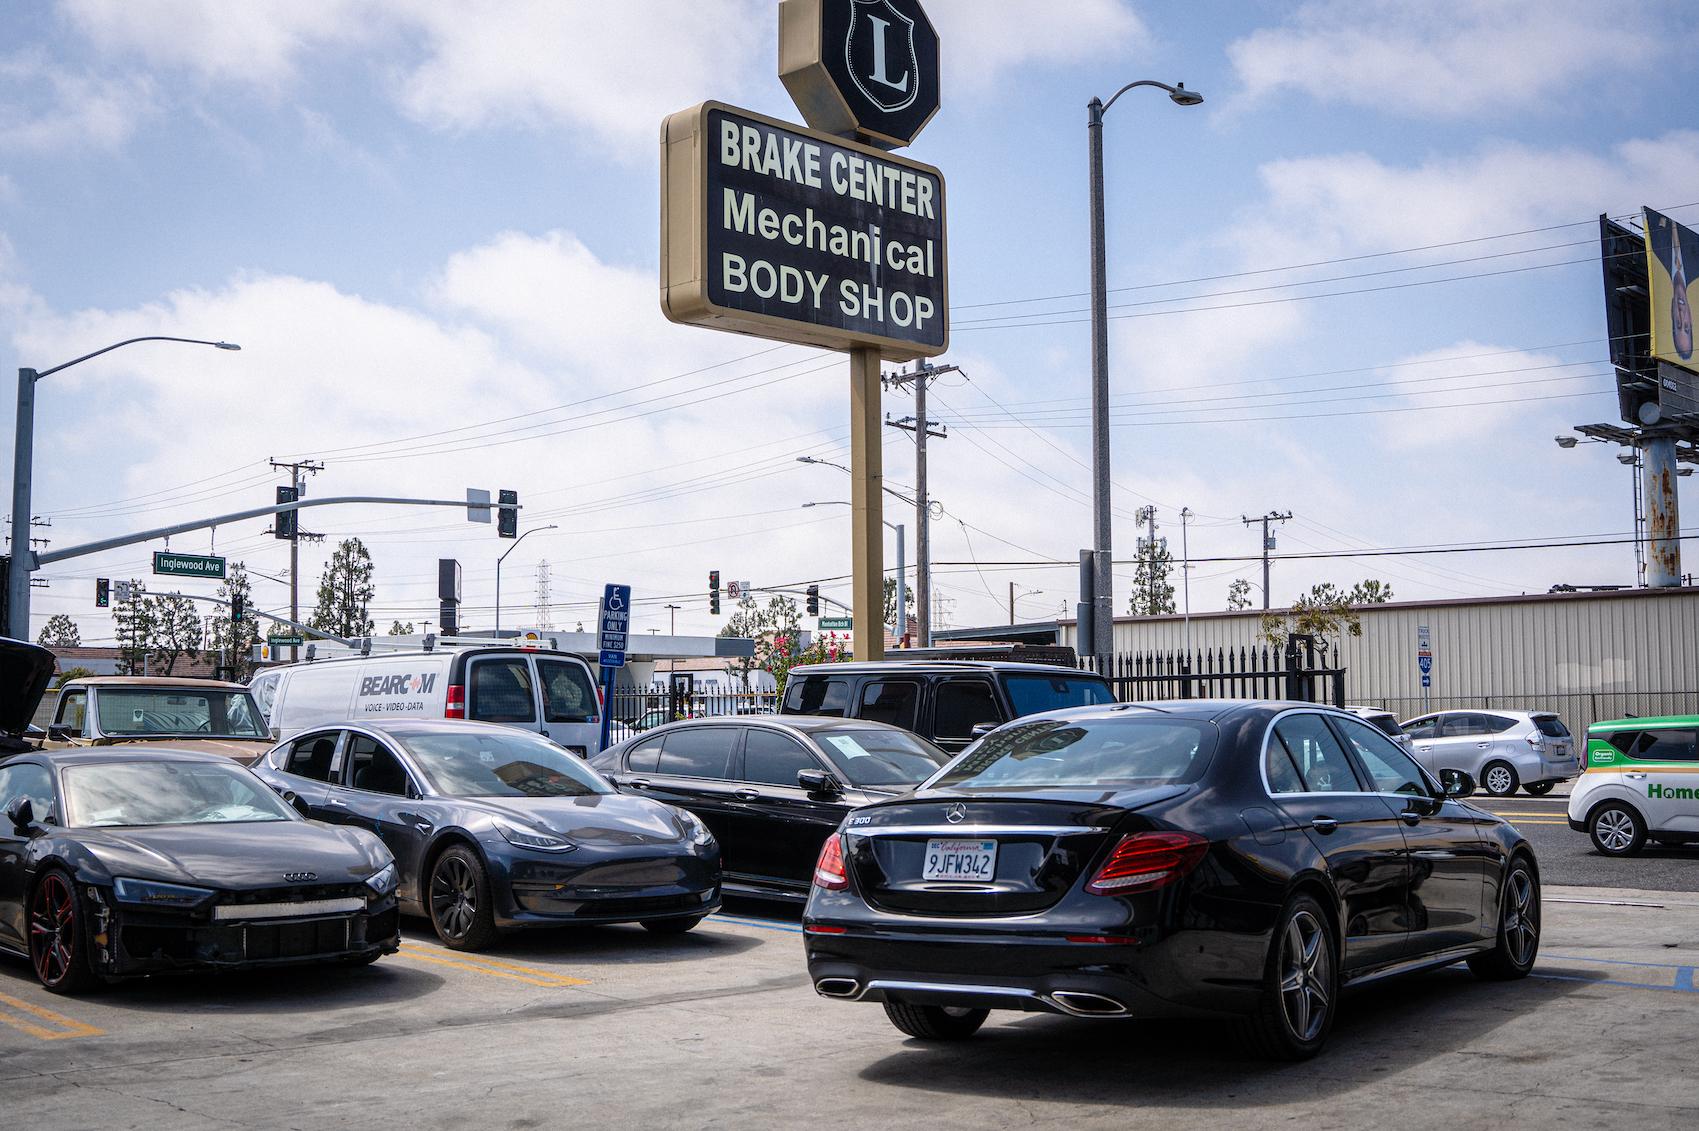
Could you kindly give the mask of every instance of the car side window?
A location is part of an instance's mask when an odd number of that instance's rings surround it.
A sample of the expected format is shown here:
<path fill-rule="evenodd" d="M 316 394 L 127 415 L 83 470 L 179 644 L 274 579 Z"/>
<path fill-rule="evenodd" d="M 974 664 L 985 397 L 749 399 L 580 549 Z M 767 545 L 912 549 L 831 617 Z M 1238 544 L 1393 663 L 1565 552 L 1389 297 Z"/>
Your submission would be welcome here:
<path fill-rule="evenodd" d="M 337 732 L 321 732 L 296 739 L 289 748 L 282 770 L 293 775 L 321 782 L 328 782 L 332 780 L 338 736 Z"/>
<path fill-rule="evenodd" d="M 87 692 L 82 690 L 74 690 L 63 695 L 58 706 L 57 724 L 69 727 L 72 733 L 82 737 L 87 737 Z"/>
<path fill-rule="evenodd" d="M 1481 722 L 1484 733 L 1501 733 L 1517 726 L 1517 719 L 1497 715 L 1485 714 L 1473 716 Z"/>
<path fill-rule="evenodd" d="M 534 723 L 536 719 L 536 706 L 530 667 L 524 658 L 475 660 L 472 665 L 468 707 L 468 718 L 495 723 Z"/>
<path fill-rule="evenodd" d="M 656 772 L 675 776 L 725 779 L 729 777 L 731 757 L 739 734 L 738 728 L 727 726 L 699 726 L 670 731 L 664 738 Z"/>
<path fill-rule="evenodd" d="M 798 771 L 820 769 L 821 765 L 799 742 L 785 734 L 763 728 L 750 728 L 746 733 L 742 779 L 746 782 L 798 788 Z"/>
<path fill-rule="evenodd" d="M 850 701 L 850 682 L 846 679 L 837 677 L 827 678 L 812 677 L 805 680 L 795 702 L 795 711 L 802 714 L 842 717 L 846 714 Z M 793 705 L 787 688 L 787 709 Z"/>
<path fill-rule="evenodd" d="M 1265 769 L 1271 794 L 1295 794 L 1305 792 L 1304 783 L 1285 743 L 1272 734 L 1267 744 Z"/>
<path fill-rule="evenodd" d="M 48 823 L 53 819 L 55 810 L 55 795 L 50 770 L 36 763 L 25 762 L 0 769 L 0 814 L 8 812 L 19 799 L 30 800 L 34 820 L 39 823 Z M 9 821 L 0 829 L 0 835 L 12 833 Z"/>
<path fill-rule="evenodd" d="M 1429 796 L 1429 790 L 1420 769 L 1399 747 L 1376 728 L 1358 719 L 1335 717 L 1330 719 L 1344 736 L 1371 779 L 1377 792 Z"/>
<path fill-rule="evenodd" d="M 1461 712 L 1440 717 L 1438 735 L 1444 738 L 1466 737 L 1486 733 L 1485 727 L 1481 724 L 1479 716 L 1471 713 Z"/>
<path fill-rule="evenodd" d="M 1434 715 L 1422 718 L 1416 719 L 1404 724 L 1403 731 L 1413 739 L 1429 739 L 1434 738 L 1438 719 Z"/>
<path fill-rule="evenodd" d="M 408 793 L 408 775 L 396 755 L 377 741 L 364 735 L 352 734 L 349 739 L 346 780 L 353 788 L 370 792 L 401 796 Z"/>
<path fill-rule="evenodd" d="M 1690 762 L 1699 761 L 1699 755 L 1695 748 L 1695 732 L 1691 730 L 1660 729 L 1643 732 L 1632 756 L 1638 760 L 1660 762 Z"/>
<path fill-rule="evenodd" d="M 857 715 L 859 719 L 886 723 L 912 732 L 916 729 L 921 686 L 919 682 L 911 680 L 876 679 L 867 682 L 862 689 L 860 709 Z"/>
<path fill-rule="evenodd" d="M 1285 716 L 1274 727 L 1275 740 L 1282 744 L 1303 782 L 1306 792 L 1363 792 L 1364 788 L 1350 764 L 1340 743 L 1319 714 L 1303 712 Z"/>
<path fill-rule="evenodd" d="M 626 769 L 635 772 L 655 772 L 662 746 L 662 738 L 657 736 L 644 739 L 627 753 Z"/>
<path fill-rule="evenodd" d="M 1630 756 L 1642 733 L 1635 731 L 1619 731 L 1608 736 L 1607 740 L 1609 744 L 1619 752 Z"/>
<path fill-rule="evenodd" d="M 946 679 L 937 684 L 934 695 L 933 733 L 936 737 L 946 739 L 967 739 L 972 737 L 973 727 L 984 723 L 997 724 L 1002 722 L 1002 712 L 990 685 L 982 680 Z"/>

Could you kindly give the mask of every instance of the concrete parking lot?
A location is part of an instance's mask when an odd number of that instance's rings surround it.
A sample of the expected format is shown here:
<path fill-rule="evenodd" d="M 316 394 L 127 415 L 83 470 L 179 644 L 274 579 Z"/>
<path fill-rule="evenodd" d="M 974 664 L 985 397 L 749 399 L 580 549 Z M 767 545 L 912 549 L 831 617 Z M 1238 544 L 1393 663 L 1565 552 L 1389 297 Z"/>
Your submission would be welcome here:
<path fill-rule="evenodd" d="M 1326 1053 L 1303 1066 L 1272 1065 L 1240 1056 L 1209 1026 L 997 1014 L 976 1040 L 945 1048 L 904 1040 L 876 1006 L 827 1002 L 814 995 L 805 976 L 796 921 L 743 905 L 679 939 L 658 939 L 631 927 L 513 937 L 489 955 L 455 955 L 412 928 L 401 953 L 370 968 L 135 982 L 80 1000 L 40 992 L 21 962 L 0 963 L 0 1089 L 9 1123 L 58 1129 L 403 1126 L 426 1128 L 497 1127 L 1002 1126 L 1271 1126 L 1302 1118 L 1309 1127 L 1494 1125 L 1693 1127 L 1699 1100 L 1682 1066 L 1699 1016 L 1699 898 L 1623 889 L 1548 887 L 1545 943 L 1534 978 L 1515 984 L 1484 984 L 1457 967 L 1353 995 Z"/>

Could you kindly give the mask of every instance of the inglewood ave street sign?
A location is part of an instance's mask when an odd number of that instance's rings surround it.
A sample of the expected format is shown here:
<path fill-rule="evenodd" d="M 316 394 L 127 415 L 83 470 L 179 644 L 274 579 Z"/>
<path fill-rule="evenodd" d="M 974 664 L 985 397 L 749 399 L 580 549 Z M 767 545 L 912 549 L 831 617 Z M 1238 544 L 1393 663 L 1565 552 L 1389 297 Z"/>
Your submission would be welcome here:
<path fill-rule="evenodd" d="M 670 116 L 663 125 L 662 307 L 671 320 L 835 349 L 877 348 L 886 359 L 902 361 L 940 354 L 948 343 L 944 184 L 940 171 L 928 165 L 719 103 L 708 102 Z"/>
<path fill-rule="evenodd" d="M 167 552 L 154 552 L 153 557 L 153 572 L 157 575 L 220 579 L 226 578 L 226 559 L 220 556 L 179 554 Z"/>

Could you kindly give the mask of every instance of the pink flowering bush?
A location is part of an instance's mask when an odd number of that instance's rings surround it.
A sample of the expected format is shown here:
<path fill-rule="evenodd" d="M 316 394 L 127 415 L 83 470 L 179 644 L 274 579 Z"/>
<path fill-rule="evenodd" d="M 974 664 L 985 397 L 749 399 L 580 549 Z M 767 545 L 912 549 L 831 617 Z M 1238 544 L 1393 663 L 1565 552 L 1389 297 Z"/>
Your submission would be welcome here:
<path fill-rule="evenodd" d="M 759 667 L 773 674 L 778 694 L 782 699 L 789 672 L 794 667 L 800 665 L 843 662 L 851 658 L 850 637 L 828 632 L 816 638 L 807 648 L 799 648 L 797 638 L 782 633 L 757 643 L 757 661 Z"/>

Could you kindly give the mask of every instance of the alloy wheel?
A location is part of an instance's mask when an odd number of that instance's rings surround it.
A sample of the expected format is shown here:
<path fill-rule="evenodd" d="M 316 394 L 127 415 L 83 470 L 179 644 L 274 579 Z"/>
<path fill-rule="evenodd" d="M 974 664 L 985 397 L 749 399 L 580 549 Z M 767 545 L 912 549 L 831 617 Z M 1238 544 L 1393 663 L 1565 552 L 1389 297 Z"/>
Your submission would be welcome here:
<path fill-rule="evenodd" d="M 1515 776 L 1509 768 L 1498 763 L 1489 768 L 1485 776 L 1485 784 L 1490 793 L 1501 796 L 1508 794 L 1515 789 Z"/>
<path fill-rule="evenodd" d="M 32 902 L 30 921 L 30 943 L 31 957 L 38 976 L 44 986 L 53 987 L 64 981 L 71 970 L 77 938 L 76 908 L 74 894 L 63 876 L 56 872 L 49 872 L 38 887 Z"/>
<path fill-rule="evenodd" d="M 1332 988 L 1331 957 L 1323 925 L 1312 912 L 1300 909 L 1291 918 L 1284 933 L 1281 966 L 1281 999 L 1287 1022 L 1292 1032 L 1300 1041 L 1312 1041 L 1322 1032 L 1327 1020 Z"/>
<path fill-rule="evenodd" d="M 431 910 L 435 920 L 444 933 L 454 938 L 462 938 L 471 928 L 478 910 L 476 881 L 468 864 L 456 856 L 447 856 L 440 861 L 433 875 L 431 890 Z"/>
<path fill-rule="evenodd" d="M 1525 867 L 1516 867 L 1509 875 L 1503 915 L 1504 919 L 1502 935 L 1509 957 L 1519 966 L 1526 967 L 1532 963 L 1538 946 L 1540 909 L 1537 890 L 1534 880 Z"/>
<path fill-rule="evenodd" d="M 1613 808 L 1600 813 L 1596 819 L 1595 826 L 1599 840 L 1604 847 L 1613 852 L 1626 852 L 1633 843 L 1636 830 L 1634 819 L 1625 811 Z"/>

